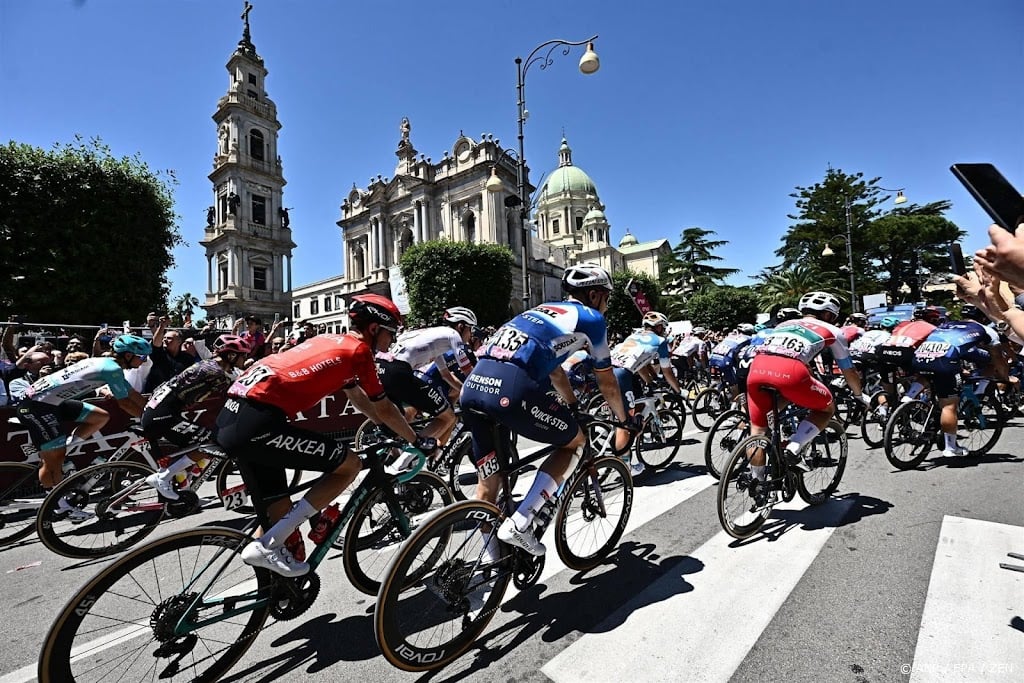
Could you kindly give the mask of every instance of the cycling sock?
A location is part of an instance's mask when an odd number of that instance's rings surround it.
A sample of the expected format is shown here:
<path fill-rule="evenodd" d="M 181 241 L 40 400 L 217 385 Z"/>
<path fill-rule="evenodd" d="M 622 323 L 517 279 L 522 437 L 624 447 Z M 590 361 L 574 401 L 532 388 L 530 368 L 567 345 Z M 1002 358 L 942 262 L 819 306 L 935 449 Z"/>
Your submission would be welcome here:
<path fill-rule="evenodd" d="M 304 522 L 319 511 L 303 497 L 260 539 L 261 543 L 268 549 L 276 549 L 284 545 L 289 536 Z"/>
<path fill-rule="evenodd" d="M 764 481 L 765 479 L 766 466 L 755 466 L 751 465 L 750 469 L 755 479 L 760 481 Z"/>
<path fill-rule="evenodd" d="M 816 436 L 820 433 L 820 428 L 816 425 L 808 420 L 803 420 L 798 426 L 794 435 L 790 438 L 790 442 L 787 446 L 787 450 L 793 453 L 797 453 L 803 446 L 811 441 Z"/>
<path fill-rule="evenodd" d="M 169 477 L 189 469 L 195 463 L 187 456 L 183 456 L 174 462 L 168 465 L 165 469 L 161 471 L 161 475 L 164 476 Z"/>
<path fill-rule="evenodd" d="M 514 523 L 519 530 L 525 530 L 532 521 L 536 511 L 540 509 L 548 498 L 553 497 L 558 488 L 558 484 L 549 474 L 539 470 L 530 489 L 512 517 Z"/>
<path fill-rule="evenodd" d="M 958 446 L 957 441 L 957 437 L 956 433 L 951 434 L 949 433 L 944 433 L 945 443 L 945 449 L 954 449 Z"/>

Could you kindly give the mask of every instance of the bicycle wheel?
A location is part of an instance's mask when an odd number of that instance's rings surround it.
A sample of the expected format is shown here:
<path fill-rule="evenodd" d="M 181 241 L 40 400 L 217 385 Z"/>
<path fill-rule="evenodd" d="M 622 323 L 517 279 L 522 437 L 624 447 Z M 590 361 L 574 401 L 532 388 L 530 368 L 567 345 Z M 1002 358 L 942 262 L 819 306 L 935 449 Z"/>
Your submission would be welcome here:
<path fill-rule="evenodd" d="M 473 454 L 471 435 L 467 431 L 456 446 L 452 456 L 452 463 L 448 471 L 448 485 L 456 500 L 469 500 L 475 498 L 478 481 L 477 470 Z M 514 434 L 507 451 L 511 459 L 509 473 L 509 488 L 514 488 L 520 473 L 515 470 L 518 463 L 518 452 L 515 446 L 516 439 Z"/>
<path fill-rule="evenodd" d="M 16 542 L 32 534 L 35 530 L 37 513 L 46 495 L 38 479 L 38 468 L 34 465 L 25 463 L 5 462 L 0 464 L 0 546 Z"/>
<path fill-rule="evenodd" d="M 968 457 L 980 457 L 989 451 L 1000 438 L 1005 420 L 1005 415 L 999 402 L 990 393 L 976 397 L 980 401 L 976 404 L 969 400 L 961 400 L 958 409 L 958 442 L 968 449 Z"/>
<path fill-rule="evenodd" d="M 744 412 L 739 410 L 728 410 L 719 416 L 709 431 L 704 444 L 705 463 L 709 474 L 718 480 L 722 470 L 728 462 L 733 450 L 740 440 L 747 436 L 749 429 L 749 422 Z"/>
<path fill-rule="evenodd" d="M 710 387 L 701 391 L 693 401 L 692 417 L 695 425 L 702 431 L 707 432 L 713 425 L 718 416 L 728 409 L 730 403 L 720 390 L 714 387 Z"/>
<path fill-rule="evenodd" d="M 233 459 L 226 459 L 218 470 L 216 480 L 216 489 L 218 496 L 228 489 L 235 488 L 244 484 L 243 479 Z M 286 470 L 286 476 L 288 476 L 289 488 L 295 488 L 301 481 L 303 474 L 302 470 Z M 254 507 L 250 504 L 232 508 L 233 512 L 245 515 L 254 515 Z"/>
<path fill-rule="evenodd" d="M 482 501 L 470 500 L 455 503 L 429 519 L 407 539 L 387 570 L 378 594 L 374 615 L 375 638 L 386 659 L 395 666 L 406 671 L 423 671 L 441 668 L 458 657 L 472 645 L 497 611 L 512 575 L 509 567 L 511 548 L 501 543 L 502 559 L 481 569 L 485 537 L 494 534 L 502 519 L 497 506 Z"/>
<path fill-rule="evenodd" d="M 769 483 L 756 479 L 751 470 L 750 459 L 756 451 L 761 450 L 765 453 L 766 474 L 776 469 L 775 459 L 779 457 L 768 435 L 751 435 L 740 441 L 735 448 L 719 479 L 717 502 L 718 517 L 723 528 L 730 536 L 741 540 L 748 538 L 758 531 L 770 514 L 773 504 L 773 494 Z"/>
<path fill-rule="evenodd" d="M 810 505 L 818 505 L 828 500 L 838 487 L 846 466 L 848 450 L 848 443 L 844 424 L 833 418 L 808 446 L 808 453 L 813 469 L 809 472 L 801 472 L 797 479 L 797 490 L 802 499 Z"/>
<path fill-rule="evenodd" d="M 647 467 L 657 470 L 667 467 L 676 456 L 682 445 L 682 429 L 677 414 L 667 409 L 663 408 L 657 411 L 657 420 L 651 418 L 645 422 L 643 428 L 634 441 L 634 449 L 636 457 Z"/>
<path fill-rule="evenodd" d="M 679 419 L 680 428 L 685 429 L 688 410 L 686 401 L 680 396 L 673 394 L 666 394 L 664 397 L 665 407 L 676 414 Z"/>
<path fill-rule="evenodd" d="M 376 489 L 357 508 L 343 535 L 343 562 L 346 573 L 355 588 L 366 594 L 376 595 L 380 588 L 380 582 L 393 557 L 409 534 L 401 531 L 395 512 L 388 506 L 384 490 Z M 429 515 L 452 503 L 454 498 L 446 483 L 436 474 L 426 471 L 421 471 L 407 483 L 395 485 L 395 495 L 408 524 L 410 532 L 415 530 Z"/>
<path fill-rule="evenodd" d="M 582 427 L 587 440 L 588 447 L 592 449 L 594 458 L 612 455 L 620 458 L 630 450 L 631 445 L 628 440 L 623 448 L 616 448 L 616 427 L 609 422 L 598 420 L 587 423 Z"/>
<path fill-rule="evenodd" d="M 555 523 L 557 552 L 560 559 L 571 569 L 585 571 L 598 565 L 617 545 L 626 527 L 632 507 L 633 487 L 627 466 L 617 456 L 601 457 L 576 474 L 563 491 Z"/>
<path fill-rule="evenodd" d="M 878 403 L 879 399 L 885 393 L 879 392 L 872 396 L 870 408 L 862 412 L 860 423 L 860 432 L 865 445 L 872 449 L 884 445 L 884 437 L 885 427 L 890 414 L 891 398 L 887 399 L 887 403 L 882 405 Z"/>
<path fill-rule="evenodd" d="M 38 535 L 45 546 L 57 554 L 72 558 L 89 558 L 102 557 L 120 552 L 134 545 L 154 531 L 164 515 L 165 507 L 155 489 L 147 485 L 143 480 L 154 471 L 145 464 L 127 461 L 106 462 L 80 470 L 57 485 L 43 503 L 38 513 L 36 526 Z M 61 499 L 66 499 L 73 507 L 91 513 L 93 517 L 81 522 L 68 521 L 57 509 Z"/>
<path fill-rule="evenodd" d="M 106 567 L 75 594 L 57 616 L 45 638 L 39 658 L 38 676 L 40 683 L 62 683 L 96 681 L 187 680 L 209 682 L 219 680 L 249 648 L 267 619 L 272 578 L 268 571 L 245 565 L 237 551 L 250 537 L 230 528 L 204 527 L 166 536 L 135 550 Z M 179 623 L 202 625 L 183 635 L 173 635 Z"/>
<path fill-rule="evenodd" d="M 932 403 L 915 400 L 901 405 L 895 410 L 886 425 L 884 437 L 884 448 L 887 459 L 896 469 L 907 470 L 915 468 L 925 459 L 933 444 L 937 419 L 933 414 L 938 408 Z"/>

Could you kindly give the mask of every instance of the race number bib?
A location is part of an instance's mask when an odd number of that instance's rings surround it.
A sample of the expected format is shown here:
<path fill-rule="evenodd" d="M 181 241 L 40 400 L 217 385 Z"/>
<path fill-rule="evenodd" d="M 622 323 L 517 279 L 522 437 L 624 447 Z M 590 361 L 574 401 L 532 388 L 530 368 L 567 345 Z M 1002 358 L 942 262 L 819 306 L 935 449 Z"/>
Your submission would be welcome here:
<path fill-rule="evenodd" d="M 236 486 L 220 492 L 220 498 L 223 505 L 226 509 L 231 510 L 244 506 L 248 504 L 248 496 L 245 484 L 240 484 Z"/>
<path fill-rule="evenodd" d="M 258 383 L 274 375 L 274 371 L 270 368 L 264 365 L 256 365 L 236 380 L 229 391 L 230 395 L 239 396 L 244 396 Z"/>
<path fill-rule="evenodd" d="M 488 341 L 488 354 L 495 358 L 510 358 L 524 345 L 529 341 L 529 337 L 526 333 L 511 327 L 501 327 Z"/>

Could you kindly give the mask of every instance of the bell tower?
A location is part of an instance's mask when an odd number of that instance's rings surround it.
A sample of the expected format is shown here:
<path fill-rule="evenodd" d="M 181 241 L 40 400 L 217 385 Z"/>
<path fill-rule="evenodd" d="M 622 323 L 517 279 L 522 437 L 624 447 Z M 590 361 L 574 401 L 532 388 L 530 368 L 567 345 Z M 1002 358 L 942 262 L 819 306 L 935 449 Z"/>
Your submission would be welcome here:
<path fill-rule="evenodd" d="M 252 5 L 247 1 L 241 16 L 244 26 L 242 37 L 226 65 L 229 76 L 227 93 L 219 99 L 213 118 L 216 125 L 217 145 L 209 178 L 213 186 L 213 203 L 207 210 L 207 222 L 201 243 L 206 251 L 208 283 L 204 307 L 209 320 L 230 327 L 239 316 L 254 314 L 269 324 L 275 313 L 286 318 L 290 312 L 292 242 L 289 211 L 284 205 L 282 163 L 278 151 L 278 132 L 281 128 L 275 104 L 267 95 L 264 84 L 268 72 L 251 39 L 249 20 Z"/>

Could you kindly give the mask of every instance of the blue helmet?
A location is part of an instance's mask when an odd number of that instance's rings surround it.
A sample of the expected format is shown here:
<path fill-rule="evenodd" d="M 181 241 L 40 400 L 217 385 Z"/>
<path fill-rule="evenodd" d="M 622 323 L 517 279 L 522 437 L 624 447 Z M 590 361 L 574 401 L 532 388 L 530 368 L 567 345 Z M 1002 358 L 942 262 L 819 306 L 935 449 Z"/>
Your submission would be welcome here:
<path fill-rule="evenodd" d="M 115 353 L 132 353 L 135 355 L 147 356 L 151 354 L 152 350 L 152 346 L 150 342 L 144 338 L 129 334 L 125 334 L 119 336 L 113 340 L 112 347 Z"/>
<path fill-rule="evenodd" d="M 891 316 L 885 316 L 880 322 L 880 327 L 885 330 L 892 330 L 895 326 L 899 324 L 900 320 L 899 318 Z"/>

